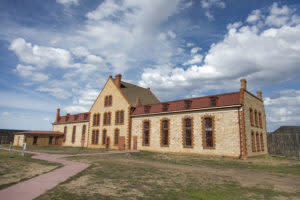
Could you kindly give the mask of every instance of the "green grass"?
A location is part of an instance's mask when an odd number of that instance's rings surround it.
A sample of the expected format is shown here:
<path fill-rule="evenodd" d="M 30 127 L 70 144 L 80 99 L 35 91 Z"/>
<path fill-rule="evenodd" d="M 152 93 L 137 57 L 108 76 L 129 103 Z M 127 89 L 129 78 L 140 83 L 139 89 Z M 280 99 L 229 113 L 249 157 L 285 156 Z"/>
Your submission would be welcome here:
<path fill-rule="evenodd" d="M 190 156 L 185 156 L 144 152 L 138 153 L 131 153 L 116 155 L 101 155 L 85 157 L 84 156 L 68 158 L 70 160 L 93 163 L 89 168 L 66 181 L 38 198 L 38 200 L 49 199 L 189 199 L 194 199 L 213 200 L 226 199 L 230 200 L 235 199 L 271 199 L 284 197 L 288 198 L 300 197 L 300 193 L 281 191 L 274 190 L 274 185 L 243 186 L 232 177 L 225 175 L 217 175 L 203 171 L 203 166 L 209 169 L 213 168 L 221 172 L 224 168 L 228 169 L 245 168 L 237 159 L 210 158 L 202 158 Z M 258 160 L 248 161 L 241 160 L 250 166 L 248 169 L 257 169 L 261 175 L 261 170 L 255 167 L 251 167 L 251 163 L 256 163 Z M 265 161 L 271 159 L 272 162 L 285 162 L 285 159 L 269 158 L 259 158 Z M 224 161 L 229 163 L 222 164 Z M 274 175 L 275 179 L 278 176 Z M 293 160 L 292 162 L 299 162 Z"/>
<path fill-rule="evenodd" d="M 0 189 L 2 189 L 10 186 L 19 182 L 27 180 L 36 176 L 50 171 L 56 169 L 62 165 L 59 164 L 31 158 L 32 154 L 25 154 L 25 156 L 21 156 L 21 153 L 17 152 L 12 152 L 0 150 Z"/>
<path fill-rule="evenodd" d="M 58 146 L 27 146 L 26 151 L 39 152 L 43 153 L 56 154 L 65 154 L 72 155 L 76 154 L 95 153 L 99 153 L 108 151 L 108 149 L 95 149 L 78 147 L 74 147 Z M 14 146 L 13 149 L 22 150 L 22 148 L 20 147 Z M 5 148 L 7 148 L 10 146 L 6 145 Z M 109 151 L 111 151 L 110 149 Z"/>

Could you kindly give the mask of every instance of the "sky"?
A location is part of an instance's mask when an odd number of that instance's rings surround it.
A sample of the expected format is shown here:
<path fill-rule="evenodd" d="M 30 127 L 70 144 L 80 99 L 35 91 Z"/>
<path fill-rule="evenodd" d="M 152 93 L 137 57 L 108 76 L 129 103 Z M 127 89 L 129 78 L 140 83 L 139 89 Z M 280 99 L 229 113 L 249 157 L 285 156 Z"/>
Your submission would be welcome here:
<path fill-rule="evenodd" d="M 257 90 L 262 90 L 266 113 L 268 131 L 273 131 L 283 125 L 300 125 L 300 1 L 295 0 L 162 0 L 21 0 L 0 0 L 0 128 L 31 130 L 51 130 L 57 108 L 61 108 L 61 114 L 87 112 L 106 82 L 109 75 L 122 74 L 122 80 L 144 87 L 149 87 L 161 101 L 173 100 L 229 92 L 239 91 L 241 78 L 247 78 L 247 89 L 255 95 Z"/>

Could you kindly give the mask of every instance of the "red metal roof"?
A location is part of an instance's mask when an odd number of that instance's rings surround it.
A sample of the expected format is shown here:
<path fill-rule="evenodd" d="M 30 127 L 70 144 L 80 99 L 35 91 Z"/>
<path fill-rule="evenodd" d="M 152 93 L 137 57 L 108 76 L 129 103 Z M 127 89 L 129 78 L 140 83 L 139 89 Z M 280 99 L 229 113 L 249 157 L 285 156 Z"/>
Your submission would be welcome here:
<path fill-rule="evenodd" d="M 54 124 L 62 123 L 77 122 L 84 121 L 88 121 L 89 119 L 89 112 L 85 112 L 87 113 L 80 113 L 72 115 L 60 116 L 58 121 L 54 122 Z"/>
<path fill-rule="evenodd" d="M 17 135 L 21 134 L 28 135 L 64 135 L 64 133 L 56 131 L 26 131 L 24 132 L 19 132 L 15 134 Z"/>
<path fill-rule="evenodd" d="M 164 112 L 163 109 L 162 110 L 163 104 L 168 104 L 168 108 L 165 112 L 182 111 L 196 109 L 208 108 L 219 107 L 238 105 L 240 104 L 239 100 L 240 96 L 238 91 L 233 93 L 229 93 L 214 95 L 202 97 L 193 98 L 189 99 L 185 99 L 174 101 L 163 102 L 155 104 L 153 104 L 145 105 L 150 107 L 150 111 L 146 114 L 145 111 L 144 106 L 140 106 L 136 107 L 132 115 L 138 115 L 156 113 Z M 215 106 L 211 106 L 211 99 L 212 97 L 216 98 L 216 104 Z M 191 101 L 190 108 L 186 109 L 185 106 L 185 101 Z"/>

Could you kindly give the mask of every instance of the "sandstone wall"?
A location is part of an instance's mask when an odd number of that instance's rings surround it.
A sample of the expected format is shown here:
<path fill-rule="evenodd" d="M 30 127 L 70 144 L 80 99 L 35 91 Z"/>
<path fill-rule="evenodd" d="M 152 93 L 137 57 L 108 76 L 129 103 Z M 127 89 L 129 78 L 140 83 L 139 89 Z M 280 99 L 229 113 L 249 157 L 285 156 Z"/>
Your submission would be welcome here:
<path fill-rule="evenodd" d="M 160 115 L 150 115 L 146 116 L 132 117 L 132 138 L 137 137 L 137 150 L 145 150 L 161 152 L 193 153 L 205 155 L 210 155 L 234 157 L 239 157 L 240 153 L 239 119 L 238 118 L 238 107 L 234 108 L 230 108 L 207 111 L 184 112 Z M 201 118 L 208 115 L 214 117 L 215 135 L 215 149 L 204 149 L 202 143 L 202 136 L 203 132 L 202 127 Z M 183 147 L 183 130 L 182 119 L 186 117 L 193 117 L 193 142 L 194 144 L 192 148 Z M 166 118 L 170 120 L 170 125 L 169 132 L 170 138 L 168 147 L 161 147 L 160 142 L 160 121 Z M 144 120 L 150 120 L 150 146 L 142 146 L 142 125 Z M 134 145 L 132 139 L 132 146 Z"/>
<path fill-rule="evenodd" d="M 264 155 L 268 153 L 267 150 L 267 139 L 266 122 L 266 118 L 263 101 L 254 96 L 250 93 L 246 91 L 245 93 L 244 91 L 244 107 L 245 129 L 246 143 L 247 157 L 251 157 L 255 156 Z M 259 151 L 253 152 L 252 149 L 252 143 L 251 132 L 252 132 L 256 135 L 257 132 L 260 136 L 261 132 L 263 135 L 263 141 L 264 151 Z M 261 113 L 262 119 L 262 129 L 259 125 L 259 120 L 257 116 L 258 123 L 258 126 L 255 125 L 255 120 L 254 113 L 256 109 L 257 113 Z M 250 108 L 252 108 L 253 112 L 253 120 L 254 125 L 252 126 L 250 122 Z M 256 137 L 255 139 L 255 145 L 256 143 Z M 260 139 L 259 142 L 260 144 Z"/>
<path fill-rule="evenodd" d="M 64 133 L 64 127 L 67 127 L 66 140 L 63 142 L 62 143 L 63 146 L 82 147 L 87 147 L 88 139 L 88 132 L 89 122 L 87 121 L 83 122 L 70 123 L 54 124 L 53 127 L 53 131 L 58 131 Z M 74 143 L 72 142 L 73 126 L 77 127 L 76 128 L 75 140 Z M 86 127 L 85 136 L 83 142 L 82 139 L 83 139 L 82 136 L 83 132 L 82 131 L 84 124 Z"/>
<path fill-rule="evenodd" d="M 90 110 L 90 116 L 89 135 L 89 139 L 88 148 L 104 148 L 107 146 L 102 144 L 103 131 L 105 128 L 107 132 L 106 135 L 110 138 L 110 143 L 109 148 L 114 149 L 118 149 L 118 145 L 114 145 L 114 135 L 115 129 L 119 129 L 119 136 L 125 137 L 125 144 L 128 149 L 128 140 L 130 137 L 130 105 L 125 98 L 121 92 L 117 87 L 112 78 L 110 78 L 107 82 Z M 124 110 L 124 123 L 120 125 L 121 124 L 115 124 L 115 115 L 116 111 L 121 111 L 119 110 Z M 103 125 L 104 112 L 111 112 L 111 121 L 110 125 Z M 92 130 L 99 130 L 98 144 L 92 144 Z M 100 113 L 100 126 L 93 126 L 93 115 Z M 112 95 L 112 106 L 104 106 L 105 96 L 110 96 L 108 95 Z"/>

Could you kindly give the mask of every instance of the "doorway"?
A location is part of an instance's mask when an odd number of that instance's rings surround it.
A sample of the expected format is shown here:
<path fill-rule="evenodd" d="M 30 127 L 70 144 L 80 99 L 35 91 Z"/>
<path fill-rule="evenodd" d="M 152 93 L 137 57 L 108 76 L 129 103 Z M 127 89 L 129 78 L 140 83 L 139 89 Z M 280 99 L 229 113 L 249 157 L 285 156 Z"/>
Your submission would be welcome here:
<path fill-rule="evenodd" d="M 110 146 L 110 139 L 109 135 L 106 139 L 106 148 L 108 149 Z"/>

